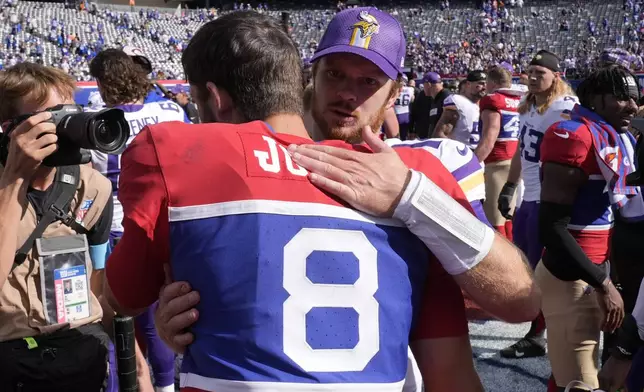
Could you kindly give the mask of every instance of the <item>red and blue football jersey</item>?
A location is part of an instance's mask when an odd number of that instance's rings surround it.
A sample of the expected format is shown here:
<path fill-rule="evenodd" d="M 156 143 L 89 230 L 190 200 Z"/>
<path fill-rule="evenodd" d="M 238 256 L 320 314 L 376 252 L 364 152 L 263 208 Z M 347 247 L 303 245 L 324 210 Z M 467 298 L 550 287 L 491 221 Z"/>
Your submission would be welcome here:
<path fill-rule="evenodd" d="M 188 281 L 200 294 L 199 319 L 192 329 L 196 339 L 184 356 L 180 385 L 186 390 L 227 391 L 345 390 L 400 391 L 407 369 L 407 343 L 427 284 L 433 284 L 428 272 L 432 256 L 422 242 L 399 221 L 377 218 L 355 211 L 311 185 L 306 171 L 291 160 L 285 146 L 312 142 L 306 139 L 272 132 L 262 121 L 239 125 L 217 124 L 190 125 L 166 123 L 149 127 L 139 134 L 123 155 L 119 197 L 123 203 L 125 234 L 106 266 L 109 286 L 120 304 L 131 310 L 148 306 L 156 300 L 163 281 L 163 264 L 170 262 L 175 280 Z M 422 172 L 466 207 L 468 203 L 457 182 L 436 158 L 420 149 L 400 148 L 396 150 L 408 166 Z M 325 144 L 366 150 L 336 141 Z"/>
<path fill-rule="evenodd" d="M 541 146 L 541 159 L 543 163 L 550 162 L 579 168 L 587 175 L 588 179 L 584 185 L 579 189 L 574 203 L 571 219 L 568 225 L 568 229 L 590 260 L 598 264 L 607 260 L 609 251 L 609 240 L 614 220 L 608 193 L 606 189 L 606 181 L 599 168 L 593 146 L 593 138 L 587 126 L 577 121 L 567 120 L 555 123 L 546 131 Z"/>
<path fill-rule="evenodd" d="M 498 91 L 482 98 L 479 104 L 481 112 L 485 110 L 490 110 L 501 114 L 501 127 L 499 134 L 492 150 L 485 160 L 485 163 L 491 163 L 513 159 L 512 158 L 516 151 L 518 145 L 519 127 L 519 117 L 518 108 L 521 97 L 502 91 Z M 479 122 L 479 126 L 482 127 L 482 122 Z"/>

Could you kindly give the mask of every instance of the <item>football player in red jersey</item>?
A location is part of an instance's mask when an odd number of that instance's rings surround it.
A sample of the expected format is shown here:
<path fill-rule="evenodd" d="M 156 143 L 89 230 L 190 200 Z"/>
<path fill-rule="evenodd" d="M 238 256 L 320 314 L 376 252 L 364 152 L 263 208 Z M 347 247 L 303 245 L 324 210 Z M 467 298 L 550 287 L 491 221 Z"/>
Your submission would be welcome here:
<path fill-rule="evenodd" d="M 462 391 L 478 391 L 482 389 L 474 368 L 467 330 L 462 294 L 452 278 L 436 263 L 432 263 L 429 282 L 426 286 L 422 311 L 422 320 L 413 335 L 415 351 L 428 386 L 438 391 L 456 387 Z M 328 128 L 319 128 L 309 124 L 308 128 L 320 139 L 327 137 L 358 140 L 362 137 L 360 133 L 363 125 L 370 125 L 377 130 L 384 119 L 376 114 L 384 107 L 390 104 L 390 99 L 395 97 L 398 87 L 394 84 L 391 88 L 391 95 L 384 88 L 374 95 L 373 89 L 367 85 L 361 88 L 373 96 L 366 105 L 361 105 L 355 117 L 360 118 L 358 122 L 347 127 L 340 127 L 336 132 L 341 136 L 333 136 Z M 178 282 L 166 288 L 167 295 L 161 297 L 162 304 L 158 312 L 166 315 L 157 317 L 157 326 L 162 334 L 170 337 L 176 333 L 168 330 L 178 326 L 182 329 L 196 321 L 194 310 L 180 314 L 196 305 L 199 296 L 195 291 L 181 298 L 174 298 L 181 292 L 173 290 L 179 287 L 186 287 L 187 283 Z M 316 62 L 315 73 L 319 78 L 329 72 L 326 67 L 335 67 L 338 71 L 360 80 L 366 78 L 361 74 L 378 75 L 382 73 L 376 65 L 358 56 L 346 54 L 333 54 L 324 59 L 324 66 Z M 178 340 L 169 344 L 179 351 L 193 338 L 189 335 L 180 334 L 167 340 Z M 186 307 L 174 308 L 180 301 L 188 301 Z M 331 116 L 327 116 L 329 122 L 336 120 Z M 351 61 L 339 61 L 349 57 Z M 318 67 L 323 67 L 318 75 Z"/>
<path fill-rule="evenodd" d="M 512 85 L 512 75 L 505 68 L 498 66 L 488 70 L 487 88 L 488 94 L 479 101 L 481 116 L 479 124 L 481 129 L 481 139 L 474 151 L 480 161 L 485 163 L 486 198 L 484 204 L 486 216 L 496 230 L 507 238 L 512 240 L 511 220 L 507 220 L 501 214 L 497 207 L 499 195 L 508 175 L 512 158 L 517 149 L 519 129 L 519 116 L 518 109 L 520 98 L 524 95 L 524 91 Z M 510 208 L 514 210 L 514 201 Z"/>
<path fill-rule="evenodd" d="M 452 292 L 456 292 L 457 297 L 461 297 L 457 290 L 453 291 L 453 281 L 447 290 L 441 290 L 442 285 L 436 284 L 429 284 L 427 289 L 430 289 L 436 294 L 427 296 L 426 298 L 433 298 L 439 302 L 436 306 L 428 306 L 426 302 L 424 306 L 430 310 L 432 314 L 438 316 L 433 319 L 429 316 L 429 321 L 434 321 L 434 324 L 428 326 L 424 328 L 417 328 L 417 334 L 420 338 L 431 340 L 430 337 L 439 343 L 443 339 L 443 346 L 436 346 L 437 350 L 428 350 L 436 355 L 433 365 L 439 365 L 443 366 L 443 372 L 435 371 L 433 377 L 425 377 L 432 382 L 440 382 L 440 380 L 452 380 L 452 384 L 445 383 L 445 387 L 450 387 L 454 388 L 454 381 L 468 380 L 466 370 L 472 368 L 471 354 L 466 334 L 461 327 L 454 329 L 447 320 L 446 314 L 453 313 L 453 307 L 447 305 L 452 302 L 445 300 L 450 297 L 445 293 Z M 358 56 L 338 53 L 328 55 L 323 63 L 316 63 L 320 68 L 316 68 L 316 75 L 321 78 L 336 78 L 332 81 L 322 82 L 318 86 L 330 87 L 335 83 L 339 83 L 344 77 L 344 80 L 355 79 L 358 81 L 369 78 L 365 74 L 371 75 L 372 80 L 381 72 L 375 64 Z M 371 124 L 376 129 L 382 121 L 377 114 L 380 108 L 388 105 L 387 100 L 393 96 L 386 93 L 386 90 L 381 90 L 376 94 L 369 92 L 373 97 L 367 99 L 368 105 L 360 105 L 359 109 L 354 109 L 356 120 L 344 121 L 333 131 L 336 133 L 341 133 L 341 135 L 336 137 L 347 138 L 351 140 L 358 140 L 361 138 L 360 133 L 362 126 Z M 466 362 L 461 366 L 458 373 L 454 374 L 454 377 L 447 377 L 444 371 L 446 364 L 450 362 L 444 355 L 445 351 L 453 354 L 456 352 L 462 352 L 461 348 L 467 348 Z M 351 94 L 355 94 L 355 92 L 340 90 L 337 94 L 349 97 L 335 104 L 336 107 L 351 105 Z M 179 310 L 167 312 L 157 324 L 163 328 Z M 460 342 L 461 346 L 458 350 L 454 350 L 453 344 L 449 350 L 446 344 L 450 341 L 442 338 L 451 338 L 455 336 L 459 338 L 456 342 Z M 337 115 L 333 116 L 331 112 L 325 120 L 330 123 L 337 120 Z M 176 303 L 171 294 L 165 302 L 169 307 L 171 302 Z M 188 336 L 181 335 L 177 338 L 185 344 L 184 338 L 192 339 Z M 324 95 L 319 95 L 318 100 L 325 102 Z M 431 358 L 426 356 L 422 359 L 427 362 L 431 362 Z M 189 320 L 195 313 L 188 313 L 186 316 Z M 325 131 L 331 128 L 325 128 L 321 127 L 317 130 Z M 447 313 L 441 313 L 438 309 L 446 309 Z M 457 304 L 462 309 L 462 298 Z M 342 86 L 348 86 L 353 85 L 342 82 Z M 340 61 L 348 57 L 352 61 Z M 436 323 L 440 316 L 442 323 Z M 368 83 L 364 89 L 369 91 Z M 477 387 L 474 385 L 470 384 L 466 387 Z M 362 103 L 364 98 L 360 97 L 359 101 Z M 170 289 L 178 286 L 172 286 L 167 289 Z M 316 89 L 316 93 L 322 90 Z M 175 291 L 174 295 L 179 294 Z M 469 390 L 478 390 L 476 389 L 466 389 Z M 459 390 L 465 390 L 460 387 Z M 160 308 L 164 308 L 163 304 Z M 436 390 L 443 390 L 439 388 Z"/>
<path fill-rule="evenodd" d="M 192 84 L 193 94 L 197 99 L 202 117 L 207 121 L 222 121 L 236 123 L 257 118 L 264 119 L 269 126 L 282 132 L 271 137 L 267 127 L 259 123 L 245 124 L 246 129 L 252 126 L 259 130 L 263 130 L 263 135 L 256 132 L 249 136 L 241 131 L 236 137 L 235 126 L 220 126 L 222 133 L 210 132 L 202 135 L 207 138 L 217 138 L 220 148 L 234 142 L 239 143 L 238 137 L 242 137 L 244 148 L 250 148 L 244 156 L 249 157 L 247 175 L 256 178 L 263 178 L 262 182 L 281 176 L 279 167 L 292 174 L 285 173 L 293 180 L 300 180 L 284 184 L 293 187 L 304 187 L 301 167 L 294 166 L 288 155 L 280 154 L 279 158 L 274 155 L 285 150 L 276 144 L 269 144 L 269 151 L 263 151 L 269 141 L 280 140 L 281 145 L 287 140 L 298 140 L 283 135 L 290 133 L 306 135 L 300 116 L 301 95 L 298 89 L 300 77 L 295 55 L 288 57 L 291 51 L 287 50 L 282 51 L 279 56 L 269 56 L 260 60 L 266 62 L 256 67 L 257 72 L 263 73 L 268 66 L 275 66 L 275 62 L 281 62 L 279 78 L 265 81 L 256 85 L 258 92 L 249 96 L 240 94 L 238 89 L 249 73 L 238 75 L 236 71 L 250 66 L 246 57 L 247 53 L 237 54 L 237 60 L 234 68 L 202 69 L 203 64 L 214 63 L 201 59 L 202 54 L 219 57 L 215 49 L 203 45 L 212 45 L 222 51 L 233 41 L 237 43 L 244 38 L 243 33 L 249 34 L 247 29 L 232 28 L 233 23 L 245 24 L 254 23 L 257 28 L 271 30 L 262 32 L 266 40 L 262 47 L 280 39 L 267 17 L 247 13 L 243 15 L 234 15 L 223 17 L 208 25 L 196 35 L 191 44 L 184 54 L 187 73 Z M 211 141 L 205 140 L 187 149 L 185 145 L 198 136 L 186 130 L 179 141 L 171 142 L 172 155 L 166 155 L 170 150 L 163 148 L 169 141 L 164 127 L 144 131 L 133 143 L 123 158 L 122 192 L 120 196 L 126 209 L 125 223 L 128 227 L 109 264 L 107 296 L 122 302 L 121 310 L 130 313 L 136 313 L 140 307 L 145 306 L 152 300 L 151 296 L 163 282 L 163 273 L 159 282 L 159 267 L 169 259 L 168 253 L 177 247 L 176 241 L 173 237 L 173 246 L 168 250 L 168 208 L 164 197 L 171 192 L 172 208 L 178 208 L 177 213 L 193 206 L 182 206 L 183 196 L 177 196 L 176 192 L 185 193 L 189 183 L 193 186 L 201 186 L 198 181 L 189 181 L 184 187 L 176 184 L 187 180 L 197 172 L 196 167 L 191 171 L 186 171 L 179 168 L 186 160 L 199 162 L 202 170 L 207 163 L 203 154 L 205 150 L 201 147 L 210 145 Z M 229 374 L 197 360 L 190 361 L 189 355 L 187 361 L 189 380 L 182 382 L 182 386 L 203 389 L 214 388 L 222 391 L 232 382 L 246 383 L 255 381 L 263 375 L 256 373 L 254 364 L 246 364 L 240 381 Z M 432 176 L 447 175 L 437 180 L 445 188 L 462 200 L 463 196 L 454 180 L 436 159 L 419 151 L 404 150 L 400 153 L 407 156 L 409 165 L 419 168 L 432 162 L 436 171 Z M 224 194 L 225 189 L 219 190 L 207 188 L 200 192 L 190 192 L 191 198 L 195 197 L 205 203 L 211 200 L 213 193 Z M 393 82 L 385 78 L 380 78 L 382 85 L 376 98 L 381 99 L 388 97 L 393 86 Z M 226 171 L 233 167 L 234 158 L 238 158 L 233 151 L 239 146 L 224 149 L 231 155 L 227 165 L 222 165 L 220 170 Z M 332 361 L 327 365 L 315 363 L 302 365 L 302 368 L 315 369 L 322 365 L 327 366 L 356 366 L 341 362 L 336 363 Z M 280 186 L 262 187 L 261 192 L 284 192 L 285 188 Z M 392 189 L 401 189 L 404 185 L 404 175 L 391 184 Z M 217 43 L 213 42 L 212 36 L 221 36 L 221 30 L 229 32 L 233 37 L 223 37 Z M 289 378 L 278 378 L 277 383 L 286 381 L 301 374 L 302 369 L 289 374 Z M 280 339 L 259 339 L 257 343 L 275 345 Z M 208 302 L 218 295 L 202 296 L 202 305 L 209 309 Z M 286 351 L 279 353 L 275 352 L 275 347 L 271 347 L 270 355 L 277 355 L 285 361 Z M 176 168 L 183 173 L 180 177 L 165 177 Z M 384 372 L 374 380 L 380 383 L 380 378 L 398 376 L 389 372 Z M 459 324 L 456 328 L 467 328 L 462 314 L 458 319 Z M 327 380 L 337 376 L 330 374 L 319 375 L 319 382 L 324 383 L 323 376 Z M 212 161 L 221 158 L 221 152 L 208 154 Z M 196 341 L 201 349 L 206 349 L 203 338 L 199 340 L 200 334 Z M 231 177 L 230 184 L 226 189 L 237 188 L 234 184 L 238 182 Z M 438 295 L 431 296 L 441 300 L 441 305 L 450 303 Z M 225 356 L 236 355 L 240 350 L 226 352 Z M 258 50 L 248 43 L 245 49 L 249 51 Z M 162 174 L 166 180 L 159 182 L 156 173 Z M 279 299 L 279 296 L 265 296 L 264 300 Z M 170 184 L 172 191 L 167 188 L 164 192 L 162 183 Z M 172 269 L 176 276 L 178 267 L 175 262 Z M 191 225 L 199 224 L 198 220 L 189 219 Z M 297 192 L 287 192 L 293 197 L 299 197 Z M 213 323 L 206 318 L 201 317 L 201 322 Z M 285 342 L 297 340 L 294 336 L 290 336 Z M 222 348 L 218 345 L 217 355 L 222 355 Z M 268 349 L 257 349 L 258 352 L 266 354 Z M 379 371 L 363 375 L 370 378 Z M 451 295 L 452 298 L 462 301 L 459 295 Z M 206 366 L 209 374 L 204 374 L 204 369 L 199 366 Z M 352 377 L 361 377 L 362 372 L 357 372 Z M 309 354 L 291 353 L 296 357 Z M 437 271 L 432 271 L 431 276 L 438 277 Z M 260 361 L 270 367 L 272 362 Z M 232 318 L 224 321 L 238 321 L 238 318 Z M 247 186 L 251 187 L 250 182 L 260 182 L 260 180 L 249 181 Z M 173 226 L 180 223 L 171 219 Z M 211 283 L 212 291 L 218 286 Z M 281 92 L 281 96 L 275 97 L 276 92 Z M 440 286 L 428 285 L 429 288 L 436 288 Z M 281 377 L 277 372 L 272 378 Z M 227 70 L 232 73 L 221 76 Z M 323 197 L 328 204 L 332 200 Z M 204 291 L 203 287 L 196 286 L 200 291 Z M 365 347 L 361 347 L 359 352 L 364 352 Z M 381 352 L 387 353 L 383 346 Z M 211 171 L 212 177 L 217 174 Z M 406 359 L 406 343 L 404 353 Z M 378 323 L 370 325 L 377 327 Z M 157 162 L 155 155 L 160 158 Z M 226 240 L 233 241 L 233 237 Z M 404 373 L 397 381 L 404 377 Z M 384 18 L 380 18 L 382 24 Z"/>
<path fill-rule="evenodd" d="M 548 354 L 557 386 L 564 389 L 571 381 L 578 380 L 594 388 L 598 388 L 597 367 L 600 330 L 612 332 L 621 324 L 624 317 L 624 306 L 621 296 L 611 281 L 608 259 L 610 238 L 614 222 L 612 206 L 619 206 L 614 195 L 631 195 L 635 190 L 626 186 L 624 180 L 631 164 L 626 158 L 630 121 L 636 112 L 639 90 L 634 76 L 617 65 L 596 71 L 578 87 L 580 104 L 574 107 L 569 120 L 553 124 L 545 133 L 541 147 L 542 177 L 539 217 L 540 234 L 546 251 L 536 269 L 535 276 L 543 290 L 542 308 L 548 331 Z M 596 76 L 605 74 L 600 84 Z"/>

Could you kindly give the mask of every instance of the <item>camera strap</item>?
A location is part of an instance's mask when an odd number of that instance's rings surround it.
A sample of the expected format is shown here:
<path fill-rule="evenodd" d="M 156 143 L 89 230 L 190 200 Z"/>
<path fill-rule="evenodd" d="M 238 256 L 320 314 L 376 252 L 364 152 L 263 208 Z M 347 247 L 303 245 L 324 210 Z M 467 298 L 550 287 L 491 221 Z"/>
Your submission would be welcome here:
<path fill-rule="evenodd" d="M 36 239 L 40 238 L 48 226 L 57 221 L 61 221 L 65 225 L 69 227 L 79 234 L 87 234 L 87 229 L 77 222 L 75 220 L 73 216 L 69 215 L 69 206 L 76 192 L 80 175 L 80 168 L 77 164 L 72 166 L 62 166 L 57 168 L 56 173 L 51 192 L 47 198 L 44 211 L 46 211 L 34 230 L 21 247 L 15 254 L 12 271 L 26 260 L 28 254 L 33 247 Z"/>

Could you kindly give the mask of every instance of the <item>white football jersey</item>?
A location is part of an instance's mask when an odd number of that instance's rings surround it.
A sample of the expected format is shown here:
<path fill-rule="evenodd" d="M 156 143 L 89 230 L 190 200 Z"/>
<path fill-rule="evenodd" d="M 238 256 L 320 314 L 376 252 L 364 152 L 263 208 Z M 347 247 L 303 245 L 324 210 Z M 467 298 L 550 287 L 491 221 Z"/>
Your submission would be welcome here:
<path fill-rule="evenodd" d="M 413 87 L 406 86 L 401 89 L 401 92 L 399 96 L 396 100 L 394 106 L 394 110 L 397 115 L 410 113 L 410 106 L 415 94 Z"/>
<path fill-rule="evenodd" d="M 525 188 L 524 193 L 524 201 L 540 201 L 540 147 L 546 130 L 553 124 L 557 122 L 569 119 L 569 115 L 574 106 L 579 102 L 577 97 L 568 95 L 557 98 L 550 106 L 543 114 L 539 114 L 534 106 L 529 112 L 520 115 L 519 126 L 520 126 L 519 145 L 521 157 L 521 165 L 522 169 L 521 173 Z"/>
<path fill-rule="evenodd" d="M 189 119 L 183 109 L 175 102 L 168 100 L 162 100 L 138 105 L 121 105 L 115 107 L 123 110 L 130 127 L 130 136 L 128 140 L 127 145 L 131 143 L 136 135 L 146 126 L 164 122 L 178 121 L 190 123 Z M 123 208 L 118 199 L 118 180 L 121 169 L 121 155 L 109 155 L 92 150 L 92 163 L 94 168 L 106 176 L 112 183 L 114 210 L 111 231 L 122 233 Z"/>
<path fill-rule="evenodd" d="M 479 105 L 462 95 L 457 94 L 453 94 L 445 98 L 443 105 L 445 110 L 457 110 L 459 117 L 457 122 L 450 136 L 451 139 L 458 141 L 467 145 L 473 149 L 477 146 L 480 138 L 480 134 L 478 128 L 480 113 Z"/>
<path fill-rule="evenodd" d="M 443 165 L 450 171 L 461 188 L 469 202 L 485 200 L 484 166 L 474 154 L 472 150 L 462 143 L 454 140 L 448 139 L 432 138 L 434 139 L 407 141 L 402 141 L 398 139 L 387 139 L 386 143 L 392 147 L 402 145 L 423 149 L 431 153 L 440 160 Z"/>

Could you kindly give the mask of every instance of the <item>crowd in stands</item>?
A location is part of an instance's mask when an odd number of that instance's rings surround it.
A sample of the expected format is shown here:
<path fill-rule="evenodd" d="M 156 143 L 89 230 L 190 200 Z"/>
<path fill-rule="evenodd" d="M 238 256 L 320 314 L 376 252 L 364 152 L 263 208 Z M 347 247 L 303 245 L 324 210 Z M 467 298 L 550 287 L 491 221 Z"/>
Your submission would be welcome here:
<path fill-rule="evenodd" d="M 558 54 L 568 77 L 578 77 L 587 74 L 594 67 L 598 55 L 606 46 L 623 48 L 631 52 L 634 70 L 643 70 L 644 45 L 639 44 L 644 37 L 644 1 L 636 0 L 616 1 L 582 0 L 491 0 L 467 1 L 447 0 L 419 3 L 401 2 L 397 7 L 377 1 L 372 2 L 396 16 L 405 27 L 408 44 L 406 65 L 419 74 L 430 71 L 444 75 L 463 75 L 469 70 L 502 64 L 516 74 L 524 71 L 530 58 L 540 49 L 548 49 Z M 158 79 L 182 79 L 183 75 L 180 61 L 181 53 L 196 30 L 204 23 L 223 13 L 238 9 L 255 9 L 279 18 L 284 11 L 289 12 L 290 31 L 301 50 L 303 60 L 307 65 L 327 24 L 336 12 L 346 7 L 341 1 L 334 5 L 291 3 L 235 3 L 224 9 L 183 10 L 140 8 L 131 13 L 131 8 L 81 2 L 70 8 L 58 3 L 43 3 L 15 0 L 0 1 L 0 69 L 24 61 L 33 61 L 61 68 L 80 81 L 90 81 L 88 63 L 104 47 L 134 46 L 140 48 L 153 63 L 154 73 L 152 77 Z"/>

